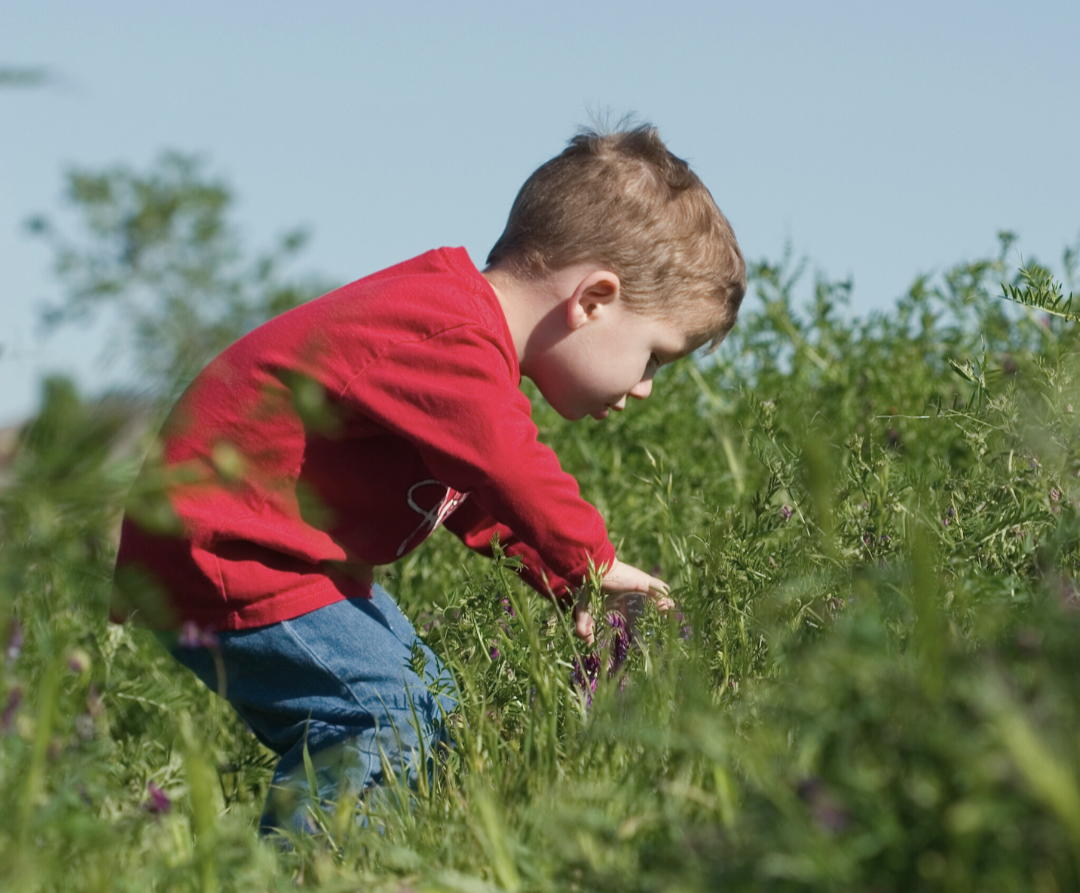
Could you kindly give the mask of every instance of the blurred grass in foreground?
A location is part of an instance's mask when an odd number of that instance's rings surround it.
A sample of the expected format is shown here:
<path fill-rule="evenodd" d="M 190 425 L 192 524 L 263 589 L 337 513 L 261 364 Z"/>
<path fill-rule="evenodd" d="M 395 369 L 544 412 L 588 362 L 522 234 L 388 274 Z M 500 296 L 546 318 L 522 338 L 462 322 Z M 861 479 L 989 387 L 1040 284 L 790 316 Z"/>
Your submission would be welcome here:
<path fill-rule="evenodd" d="M 893 311 L 853 323 L 838 313 L 850 286 L 819 279 L 808 312 L 795 311 L 796 266 L 760 264 L 739 327 L 715 358 L 665 370 L 651 399 L 607 425 L 568 424 L 538 405 L 541 431 L 604 514 L 624 558 L 668 578 L 680 607 L 669 618 L 645 614 L 625 663 L 606 673 L 618 630 L 608 629 L 591 659 L 550 606 L 519 585 L 509 567 L 469 556 L 450 536 L 440 536 L 384 573 L 384 581 L 451 666 L 465 695 L 446 769 L 418 791 L 390 791 L 365 803 L 368 828 L 353 823 L 350 804 L 318 817 L 326 832 L 283 853 L 257 840 L 255 829 L 273 762 L 219 700 L 172 663 L 148 634 L 105 623 L 116 524 L 137 464 L 129 413 L 120 404 L 84 404 L 70 382 L 48 381 L 40 415 L 21 432 L 0 488 L 0 709 L 0 887 L 7 890 L 519 890 L 1080 890 L 1080 604 L 1074 582 L 1080 557 L 1077 338 L 1072 308 L 1042 268 L 1008 271 L 1003 255 L 918 280 Z M 597 668 L 595 693 L 580 684 L 586 658 Z"/>

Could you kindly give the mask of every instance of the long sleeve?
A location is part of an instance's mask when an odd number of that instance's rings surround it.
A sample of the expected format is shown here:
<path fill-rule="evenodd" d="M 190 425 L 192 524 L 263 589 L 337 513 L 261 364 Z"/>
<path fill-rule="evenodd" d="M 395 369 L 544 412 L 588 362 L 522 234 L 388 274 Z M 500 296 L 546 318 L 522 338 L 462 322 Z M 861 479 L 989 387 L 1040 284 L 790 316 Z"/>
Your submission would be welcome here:
<path fill-rule="evenodd" d="M 610 564 L 615 555 L 598 510 L 581 498 L 575 478 L 563 471 L 554 452 L 538 441 L 528 399 L 520 392 L 505 353 L 482 326 L 461 325 L 424 339 L 397 343 L 349 380 L 342 400 L 391 433 L 411 442 L 437 480 L 461 493 L 504 528 L 499 532 L 514 532 L 515 547 L 534 575 L 538 589 L 545 573 L 557 592 L 586 579 L 590 564 Z M 467 534 L 478 545 L 483 529 Z"/>
<path fill-rule="evenodd" d="M 536 551 L 514 534 L 509 527 L 494 520 L 475 502 L 467 502 L 447 519 L 445 526 L 460 539 L 470 549 L 488 557 L 493 556 L 492 541 L 497 535 L 500 546 L 506 555 L 520 558 L 523 564 L 518 576 L 541 595 L 564 602 L 572 598 L 577 587 L 547 567 Z"/>

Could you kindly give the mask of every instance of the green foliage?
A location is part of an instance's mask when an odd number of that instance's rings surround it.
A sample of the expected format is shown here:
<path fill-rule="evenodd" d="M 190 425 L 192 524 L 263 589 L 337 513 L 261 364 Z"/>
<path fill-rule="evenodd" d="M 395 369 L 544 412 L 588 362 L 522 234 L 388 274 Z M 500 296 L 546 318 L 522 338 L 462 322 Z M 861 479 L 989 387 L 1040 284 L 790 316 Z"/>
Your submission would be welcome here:
<path fill-rule="evenodd" d="M 651 399 L 606 424 L 568 424 L 538 402 L 540 429 L 608 520 L 622 557 L 670 580 L 678 607 L 668 618 L 646 610 L 625 663 L 587 690 L 580 669 L 590 656 L 562 614 L 520 584 L 506 558 L 487 563 L 444 534 L 381 574 L 432 646 L 448 660 L 464 695 L 452 727 L 456 746 L 434 777 L 412 790 L 395 786 L 361 801 L 362 825 L 347 800 L 315 817 L 323 832 L 279 851 L 254 833 L 273 763 L 220 700 L 173 664 L 151 636 L 105 619 L 116 523 L 134 467 L 133 424 L 116 403 L 86 404 L 67 381 L 47 382 L 41 414 L 23 430 L 0 489 L 0 640 L 9 645 L 0 676 L 0 887 L 13 890 L 139 889 L 610 890 L 1067 890 L 1080 888 L 1080 683 L 1074 645 L 1080 635 L 1080 519 L 1077 333 L 1064 290 L 1040 268 L 1009 269 L 1007 233 L 998 256 L 918 279 L 893 311 L 853 321 L 841 313 L 851 286 L 818 278 L 805 313 L 796 307 L 802 269 L 791 257 L 754 267 L 754 290 L 736 332 L 713 358 L 665 369 Z M 113 274 L 68 276 L 68 284 L 119 279 L 127 297 L 152 282 L 118 266 Z M 193 325 L 217 330 L 219 305 L 187 308 Z M 602 621 L 597 667 L 618 649 L 617 630 Z M 67 307 L 92 306 L 96 292 L 74 289 Z M 174 311 L 144 304 L 153 328 Z M 169 218 L 197 228 L 198 212 Z M 236 319 L 257 321 L 254 301 Z M 139 269 L 171 270 L 176 258 Z M 121 231 L 106 220 L 103 243 Z"/>
<path fill-rule="evenodd" d="M 252 260 L 243 258 L 240 238 L 228 216 L 234 198 L 225 183 L 207 176 L 200 158 L 167 151 L 144 173 L 122 166 L 103 171 L 73 169 L 67 176 L 67 200 L 75 215 L 75 236 L 64 235 L 46 216 L 36 216 L 27 222 L 27 230 L 48 243 L 54 253 L 54 270 L 64 289 L 64 299 L 47 309 L 43 319 L 49 327 L 87 321 L 105 312 L 119 330 L 112 353 L 129 353 L 146 386 L 159 397 L 171 397 L 214 356 L 257 324 L 329 289 L 327 282 L 283 278 L 282 270 L 303 247 L 308 237 L 302 229 L 289 232 L 270 250 Z"/>

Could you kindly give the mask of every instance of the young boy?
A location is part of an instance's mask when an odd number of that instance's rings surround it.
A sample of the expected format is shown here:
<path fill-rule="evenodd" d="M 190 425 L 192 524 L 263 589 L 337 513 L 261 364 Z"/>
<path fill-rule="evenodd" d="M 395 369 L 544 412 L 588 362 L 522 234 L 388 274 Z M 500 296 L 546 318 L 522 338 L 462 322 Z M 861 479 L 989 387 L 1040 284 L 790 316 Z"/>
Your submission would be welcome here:
<path fill-rule="evenodd" d="M 373 582 L 374 567 L 400 559 L 443 524 L 475 550 L 489 554 L 493 537 L 523 562 L 522 578 L 542 593 L 569 601 L 594 566 L 602 570 L 605 593 L 647 593 L 662 610 L 671 605 L 664 582 L 618 560 L 602 520 L 549 448 L 539 443 L 519 378 L 528 376 L 565 419 L 602 418 L 649 394 L 658 368 L 726 335 L 734 323 L 745 288 L 745 267 L 733 232 L 700 180 L 667 150 L 653 127 L 609 134 L 583 133 L 526 181 L 482 273 L 462 249 L 440 249 L 367 277 L 277 317 L 235 343 L 198 375 L 171 413 L 162 433 L 161 473 L 173 523 L 163 525 L 131 511 L 123 523 L 112 617 L 157 628 L 176 658 L 228 698 L 262 743 L 280 754 L 274 789 L 303 791 L 305 743 L 319 768 L 323 796 L 342 772 L 356 792 L 382 782 L 383 757 L 412 776 L 444 736 L 443 717 L 454 708 L 452 680 L 384 590 Z M 262 825 L 303 827 L 304 809 L 271 796 Z M 592 642 L 592 617 L 576 613 L 576 633 Z M 412 669 L 416 647 L 426 655 L 424 676 Z"/>

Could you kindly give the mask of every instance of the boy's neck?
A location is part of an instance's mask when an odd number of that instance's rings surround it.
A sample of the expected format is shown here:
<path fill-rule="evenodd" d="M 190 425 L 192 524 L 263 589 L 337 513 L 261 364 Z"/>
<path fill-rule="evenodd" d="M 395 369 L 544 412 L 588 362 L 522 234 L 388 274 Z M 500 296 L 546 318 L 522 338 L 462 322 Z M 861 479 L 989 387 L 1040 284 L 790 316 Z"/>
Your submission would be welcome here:
<path fill-rule="evenodd" d="M 566 326 L 566 306 L 586 277 L 597 268 L 596 264 L 582 263 L 539 276 L 521 276 L 506 266 L 488 267 L 482 274 L 491 286 L 502 308 L 513 342 L 522 374 L 528 377 L 531 356 L 542 351 L 553 342 L 559 340 L 569 331 Z"/>
<path fill-rule="evenodd" d="M 492 288 L 500 304 L 510 332 L 519 363 L 526 364 L 529 342 L 547 314 L 563 300 L 557 296 L 561 293 L 552 281 L 553 276 L 521 277 L 502 265 L 484 270 L 482 274 Z"/>

